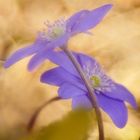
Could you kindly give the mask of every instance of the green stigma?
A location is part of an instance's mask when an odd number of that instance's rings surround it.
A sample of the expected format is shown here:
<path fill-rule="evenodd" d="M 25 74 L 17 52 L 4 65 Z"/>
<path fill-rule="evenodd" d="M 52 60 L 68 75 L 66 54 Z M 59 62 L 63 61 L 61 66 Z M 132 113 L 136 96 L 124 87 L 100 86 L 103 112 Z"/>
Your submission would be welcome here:
<path fill-rule="evenodd" d="M 51 38 L 55 38 L 54 39 L 64 34 L 64 29 L 60 28 L 56 27 L 58 28 L 55 28 L 53 29 L 51 34 Z"/>
<path fill-rule="evenodd" d="M 97 76 L 92 76 L 90 79 L 92 83 L 93 87 L 99 87 L 101 83 L 101 81 L 99 77 Z"/>
<path fill-rule="evenodd" d="M 53 41 L 51 40 L 56 39 L 64 35 L 66 31 L 66 21 L 62 19 L 61 20 L 57 20 L 53 22 L 55 23 L 51 23 L 48 21 L 46 21 L 45 24 L 47 27 L 48 28 L 44 28 L 43 34 L 44 32 L 45 38 L 46 36 L 48 40 Z"/>

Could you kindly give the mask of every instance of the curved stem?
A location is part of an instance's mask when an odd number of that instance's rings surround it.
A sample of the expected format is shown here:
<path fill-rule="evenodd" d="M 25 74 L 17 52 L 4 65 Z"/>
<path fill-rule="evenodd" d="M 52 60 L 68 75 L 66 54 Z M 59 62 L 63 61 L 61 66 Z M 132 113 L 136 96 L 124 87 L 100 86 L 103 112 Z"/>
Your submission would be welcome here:
<path fill-rule="evenodd" d="M 33 128 L 38 117 L 43 108 L 47 106 L 49 104 L 55 101 L 57 101 L 61 99 L 60 97 L 55 97 L 53 98 L 48 101 L 47 101 L 43 104 L 34 112 L 29 121 L 27 125 L 27 131 L 30 132 Z"/>
<path fill-rule="evenodd" d="M 104 140 L 104 130 L 103 126 L 102 115 L 97 102 L 95 94 L 93 94 L 94 92 L 92 87 L 90 83 L 82 69 L 80 65 L 72 53 L 68 48 L 64 46 L 65 47 L 61 47 L 61 48 L 69 58 L 73 64 L 80 75 L 85 84 L 86 87 L 88 91 L 88 95 L 93 107 L 95 108 L 96 115 L 98 124 L 99 136 L 99 140 Z"/>

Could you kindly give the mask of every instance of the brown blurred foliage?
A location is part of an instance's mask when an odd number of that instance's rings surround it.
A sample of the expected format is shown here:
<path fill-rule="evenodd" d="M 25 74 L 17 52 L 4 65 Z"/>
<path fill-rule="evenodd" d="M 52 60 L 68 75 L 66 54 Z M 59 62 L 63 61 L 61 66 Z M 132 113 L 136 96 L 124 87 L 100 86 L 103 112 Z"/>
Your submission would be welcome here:
<path fill-rule="evenodd" d="M 69 42 L 69 46 L 74 50 L 81 52 L 83 52 L 95 57 L 104 67 L 108 74 L 115 80 L 125 85 L 135 96 L 139 105 L 140 103 L 140 50 L 140 0 L 87 0 L 0 0 L 0 58 L 5 59 L 14 51 L 18 48 L 25 46 L 28 44 L 33 42 L 37 32 L 43 28 L 43 22 L 48 19 L 48 20 L 52 21 L 61 17 L 66 17 L 66 18 L 81 9 L 91 9 L 106 3 L 113 3 L 114 7 L 110 13 L 106 17 L 103 22 L 92 31 L 94 35 L 93 36 L 79 35 L 73 38 Z M 54 66 L 52 63 L 47 62 L 40 67 L 38 71 L 31 73 L 27 72 L 26 66 L 29 58 L 26 58 L 5 71 L 1 63 L 0 70 L 0 134 L 2 139 L 15 140 L 24 135 L 26 126 L 28 121 L 35 109 L 45 101 L 57 95 L 57 88 L 40 83 L 39 77 L 42 72 Z M 132 110 L 132 109 L 129 105 L 129 118 L 128 123 L 125 128 L 119 129 L 114 126 L 108 117 L 104 113 L 105 134 L 110 140 L 113 135 L 113 140 L 137 140 L 140 135 L 140 112 Z M 43 110 L 38 119 L 35 130 L 47 125 L 55 120 L 59 119 L 71 109 L 70 101 L 62 101 L 53 104 Z M 96 129 L 91 135 L 91 140 L 99 134 Z"/>

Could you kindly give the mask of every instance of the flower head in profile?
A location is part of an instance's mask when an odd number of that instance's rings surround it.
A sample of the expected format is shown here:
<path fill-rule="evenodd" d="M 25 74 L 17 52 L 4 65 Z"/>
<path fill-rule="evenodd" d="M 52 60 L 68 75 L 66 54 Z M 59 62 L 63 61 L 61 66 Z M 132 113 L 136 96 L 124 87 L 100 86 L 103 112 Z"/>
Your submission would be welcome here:
<path fill-rule="evenodd" d="M 21 59 L 22 59 L 30 55 L 34 55 L 30 62 L 28 66 L 28 68 L 30 71 L 37 67 L 39 65 L 45 60 L 47 59 L 49 52 L 49 50 L 56 48 L 56 47 L 67 46 L 67 41 L 68 43 L 69 38 L 79 33 L 87 33 L 88 30 L 96 26 L 103 18 L 111 8 L 112 6 L 111 4 L 107 4 L 92 10 L 82 10 L 76 13 L 66 20 L 59 20 L 55 21 L 52 25 L 50 22 L 46 22 L 45 24 L 46 28 L 41 32 L 39 34 L 37 37 L 37 38 L 33 44 L 24 48 L 19 49 L 8 58 L 4 66 L 7 68 L 8 67 L 12 65 Z"/>
<path fill-rule="evenodd" d="M 134 108 L 136 108 L 136 102 L 134 96 L 122 85 L 115 82 L 108 76 L 105 73 L 97 62 L 97 61 L 88 56 L 82 54 L 78 54 L 74 53 L 75 56 L 77 60 L 81 66 L 85 74 L 91 85 L 93 90 L 93 94 L 96 96 L 99 107 L 108 114 L 116 126 L 120 128 L 124 127 L 127 121 L 128 117 L 127 106 L 126 108 L 125 102 L 127 102 Z M 63 99 L 72 99 L 72 107 L 74 108 L 81 107 L 92 108 L 92 105 L 89 98 L 87 88 L 74 67 L 65 54 L 61 52 L 60 54 L 54 55 L 56 56 L 50 58 L 53 62 L 59 65 L 59 66 L 50 70 L 45 72 L 41 77 L 41 82 L 52 85 L 58 86 L 59 88 L 58 92 L 59 96 Z"/>

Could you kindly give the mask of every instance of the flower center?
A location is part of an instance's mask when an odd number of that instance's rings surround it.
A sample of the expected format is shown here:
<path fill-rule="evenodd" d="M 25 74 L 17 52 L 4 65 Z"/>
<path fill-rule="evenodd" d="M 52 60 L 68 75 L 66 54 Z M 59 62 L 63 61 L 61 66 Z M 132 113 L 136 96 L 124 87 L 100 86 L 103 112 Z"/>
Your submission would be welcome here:
<path fill-rule="evenodd" d="M 43 31 L 43 38 L 48 39 L 50 41 L 51 41 L 60 37 L 64 35 L 66 31 L 66 22 L 62 19 L 60 20 L 58 20 L 53 23 L 53 24 L 49 22 L 50 21 L 45 22 L 45 24 L 47 28 L 46 27 Z"/>
<path fill-rule="evenodd" d="M 98 63 L 97 65 L 96 61 L 94 65 L 89 62 L 88 64 L 87 62 L 87 64 L 83 66 L 83 69 L 87 77 L 90 81 L 94 90 L 96 90 L 96 93 L 100 93 L 106 91 L 110 91 L 112 87 L 113 88 L 114 88 L 114 84 L 112 80 L 106 75 L 99 65 Z"/>
<path fill-rule="evenodd" d="M 55 38 L 56 38 L 64 34 L 64 30 L 62 28 L 56 27 L 54 28 L 53 29 L 50 35 L 52 39 Z"/>
<path fill-rule="evenodd" d="M 93 87 L 98 88 L 96 87 L 100 87 L 101 83 L 101 79 L 97 76 L 91 76 L 90 79 L 93 86 Z"/>

